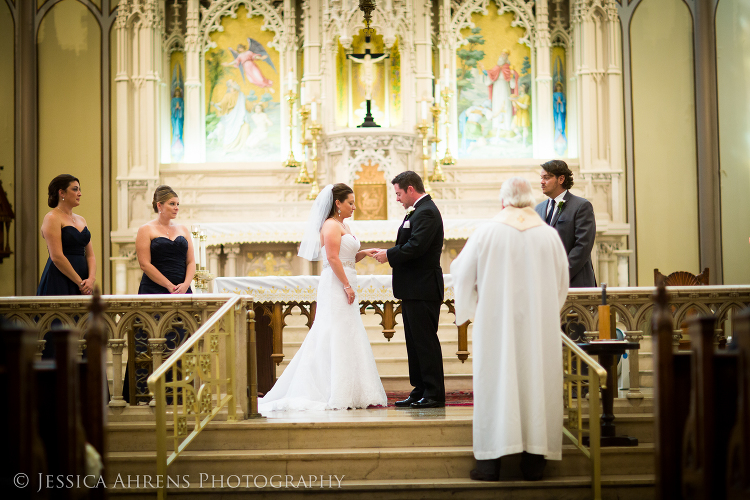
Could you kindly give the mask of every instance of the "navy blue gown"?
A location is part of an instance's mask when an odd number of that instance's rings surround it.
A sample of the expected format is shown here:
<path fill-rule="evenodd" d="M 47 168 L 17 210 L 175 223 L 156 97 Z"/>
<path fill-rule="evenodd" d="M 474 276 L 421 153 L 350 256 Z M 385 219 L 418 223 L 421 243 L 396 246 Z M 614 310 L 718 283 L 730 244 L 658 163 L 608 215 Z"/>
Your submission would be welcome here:
<path fill-rule="evenodd" d="M 189 246 L 185 237 L 181 235 L 174 240 L 164 237 L 159 237 L 152 239 L 150 244 L 151 258 L 151 264 L 174 285 L 179 285 L 185 281 L 187 269 L 187 254 Z M 144 273 L 139 287 L 138 294 L 170 294 L 170 290 L 156 283 Z M 185 330 L 177 328 L 167 336 L 167 350 L 175 350 L 185 338 Z M 146 377 L 150 374 L 144 369 L 138 369 L 136 373 L 136 394 L 141 395 L 149 394 L 146 384 Z M 135 347 L 137 355 L 147 351 L 147 335 L 141 331 L 135 331 L 136 342 Z M 123 387 L 123 399 L 129 403 L 134 404 L 130 399 L 130 383 L 129 370 L 131 366 L 127 365 Z M 171 372 L 167 377 L 167 381 L 171 381 Z M 185 293 L 193 293 L 189 287 Z M 170 403 L 171 398 L 167 398 Z"/>
<path fill-rule="evenodd" d="M 174 285 L 178 285 L 184 282 L 186 276 L 188 243 L 184 236 L 180 235 L 174 240 L 164 237 L 158 237 L 151 240 L 150 248 L 151 254 L 151 264 L 161 273 Z M 144 273 L 141 282 L 139 289 L 138 294 L 169 294 L 171 291 L 160 285 L 154 282 Z M 186 293 L 193 293 L 189 287 Z"/>
<path fill-rule="evenodd" d="M 75 226 L 69 225 L 61 228 L 61 237 L 63 253 L 79 276 L 83 279 L 88 279 L 89 273 L 85 252 L 85 248 L 91 240 L 91 234 L 86 226 L 81 232 Z M 82 295 L 79 286 L 62 273 L 49 257 L 40 280 L 36 295 L 41 296 L 74 295 Z"/>

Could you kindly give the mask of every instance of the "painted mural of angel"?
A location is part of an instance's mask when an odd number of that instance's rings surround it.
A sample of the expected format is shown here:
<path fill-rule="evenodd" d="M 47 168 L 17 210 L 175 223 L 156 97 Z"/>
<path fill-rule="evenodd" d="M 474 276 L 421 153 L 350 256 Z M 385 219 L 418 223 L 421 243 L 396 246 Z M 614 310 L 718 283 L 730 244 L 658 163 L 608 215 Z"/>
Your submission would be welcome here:
<path fill-rule="evenodd" d="M 238 44 L 236 52 L 232 47 L 228 48 L 234 58 L 234 61 L 223 63 L 223 66 L 233 66 L 239 68 L 243 81 L 247 80 L 251 83 L 262 88 L 272 87 L 273 81 L 265 77 L 262 72 L 256 61 L 263 60 L 269 64 L 274 71 L 278 73 L 268 53 L 262 44 L 251 38 L 247 38 L 247 46 L 243 44 Z"/>

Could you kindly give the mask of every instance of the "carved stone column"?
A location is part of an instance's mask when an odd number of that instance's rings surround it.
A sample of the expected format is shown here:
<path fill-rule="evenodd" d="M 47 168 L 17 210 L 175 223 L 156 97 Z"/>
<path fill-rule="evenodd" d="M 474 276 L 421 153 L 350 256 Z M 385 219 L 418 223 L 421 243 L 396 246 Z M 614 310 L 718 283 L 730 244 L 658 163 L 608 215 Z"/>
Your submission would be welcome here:
<path fill-rule="evenodd" d="M 221 252 L 221 246 L 214 246 L 207 248 L 208 264 L 208 271 L 217 276 L 220 276 L 219 261 L 219 256 Z"/>
<path fill-rule="evenodd" d="M 200 67 L 202 59 L 199 37 L 199 0 L 187 0 L 186 32 L 185 41 L 185 62 L 186 66 L 185 95 L 184 139 L 185 149 L 184 162 L 205 162 L 205 143 L 203 139 L 201 121 L 202 113 Z"/>
<path fill-rule="evenodd" d="M 107 345 L 111 351 L 113 360 L 113 386 L 112 397 L 109 403 L 109 406 L 114 407 L 123 407 L 127 406 L 127 402 L 123 398 L 122 394 L 123 386 L 123 382 L 122 378 L 123 374 L 122 365 L 122 354 L 126 343 L 126 339 L 110 339 Z"/>
<path fill-rule="evenodd" d="M 133 261 L 135 255 L 131 254 L 129 255 L 125 254 L 118 257 L 111 257 L 110 259 L 114 264 L 114 285 L 113 287 L 115 295 L 126 295 L 128 289 L 127 284 L 128 264 Z"/>
<path fill-rule="evenodd" d="M 532 99 L 534 116 L 533 139 L 534 158 L 541 158 L 554 157 L 554 129 L 552 107 L 552 95 L 551 52 L 550 34 L 548 20 L 547 2 L 543 1 L 536 4 L 536 36 L 534 48 L 535 52 L 536 68 L 535 89 L 528 89 L 535 92 Z"/>
<path fill-rule="evenodd" d="M 118 194 L 117 218 L 114 230 L 122 230 L 128 228 L 128 200 L 127 181 L 122 180 L 128 178 L 130 167 L 130 154 L 131 148 L 129 131 L 132 125 L 133 118 L 129 106 L 129 82 L 128 65 L 130 48 L 128 42 L 127 15 L 127 9 L 120 7 L 117 12 L 117 17 L 115 25 L 116 41 L 116 60 L 115 91 L 117 114 L 117 154 L 116 159 Z"/>
<path fill-rule="evenodd" d="M 226 277 L 237 277 L 237 258 L 240 252 L 240 244 L 233 244 L 224 246 L 224 251 L 227 257 L 225 272 Z"/>
<path fill-rule="evenodd" d="M 39 340 L 38 339 L 36 356 L 37 360 L 41 360 L 46 342 L 46 340 Z"/>
<path fill-rule="evenodd" d="M 148 338 L 149 349 L 152 355 L 152 373 L 156 371 L 161 365 L 163 361 L 163 353 L 166 347 L 166 339 L 162 338 Z M 149 403 L 149 406 L 155 406 L 156 403 L 153 397 Z"/>

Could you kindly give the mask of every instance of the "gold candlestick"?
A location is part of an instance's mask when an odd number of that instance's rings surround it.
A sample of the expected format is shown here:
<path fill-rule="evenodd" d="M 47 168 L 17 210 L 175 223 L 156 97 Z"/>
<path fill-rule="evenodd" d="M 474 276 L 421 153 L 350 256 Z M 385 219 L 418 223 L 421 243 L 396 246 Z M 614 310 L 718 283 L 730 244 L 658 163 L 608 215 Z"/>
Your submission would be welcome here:
<path fill-rule="evenodd" d="M 449 116 L 450 110 L 450 100 L 454 94 L 448 85 L 442 90 L 441 94 L 443 98 L 446 117 L 445 124 L 446 147 L 443 159 L 439 164 L 446 165 L 454 165 L 455 161 L 452 157 L 449 147 L 449 136 L 450 120 Z M 444 178 L 445 177 L 441 169 L 438 174 Z"/>
<path fill-rule="evenodd" d="M 319 162 L 318 153 L 318 136 L 321 134 L 322 126 L 318 123 L 313 122 L 308 128 L 310 131 L 312 138 L 312 156 L 311 161 L 313 166 L 311 190 L 307 197 L 310 200 L 314 200 L 320 192 L 318 182 L 318 160 Z"/>
<path fill-rule="evenodd" d="M 438 103 L 436 103 L 430 108 L 433 118 L 433 132 L 428 139 L 430 144 L 430 152 L 432 152 L 432 145 L 435 144 L 435 153 L 437 157 L 437 145 L 441 141 L 438 136 L 440 116 L 442 109 Z M 434 162 L 433 171 L 430 181 L 435 182 L 444 182 L 446 178 L 440 166 L 440 161 L 436 158 Z"/>
<path fill-rule="evenodd" d="M 289 122 L 289 132 L 290 136 L 289 143 L 289 154 L 288 159 L 282 164 L 286 167 L 300 167 L 300 162 L 296 161 L 293 154 L 293 113 L 294 103 L 297 97 L 296 93 L 291 89 L 286 96 L 286 100 L 288 101 L 290 121 Z"/>
<path fill-rule="evenodd" d="M 416 127 L 422 139 L 422 157 L 421 157 L 423 164 L 423 181 L 425 192 L 429 194 L 433 192 L 429 182 L 430 177 L 429 172 L 429 164 L 431 157 L 429 150 L 428 134 L 430 127 L 428 120 L 422 120 Z"/>
<path fill-rule="evenodd" d="M 301 119 L 301 130 L 302 138 L 300 142 L 302 146 L 302 158 L 300 172 L 295 182 L 302 184 L 309 184 L 312 180 L 308 172 L 306 164 L 307 162 L 307 156 L 306 151 L 312 141 L 307 139 L 307 122 L 311 112 L 309 106 L 305 105 L 300 108 L 299 112 Z"/>

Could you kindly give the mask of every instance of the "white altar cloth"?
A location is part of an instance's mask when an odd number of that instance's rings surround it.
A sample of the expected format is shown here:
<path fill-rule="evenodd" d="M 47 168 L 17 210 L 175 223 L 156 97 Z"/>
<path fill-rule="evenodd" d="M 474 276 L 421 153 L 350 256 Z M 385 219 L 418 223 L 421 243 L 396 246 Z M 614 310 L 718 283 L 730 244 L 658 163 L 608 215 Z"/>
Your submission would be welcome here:
<path fill-rule="evenodd" d="M 207 246 L 240 243 L 285 243 L 292 242 L 297 243 L 301 241 L 307 221 L 280 221 L 278 222 L 216 223 L 201 224 L 201 228 L 207 232 Z M 347 223 L 360 241 L 365 242 L 388 242 L 395 241 L 396 235 L 402 219 L 396 220 L 372 221 L 358 221 L 348 220 Z M 458 219 L 444 220 L 444 238 L 448 240 L 455 239 L 467 239 L 479 225 L 489 221 L 485 219 Z"/>
<path fill-rule="evenodd" d="M 255 302 L 313 302 L 317 300 L 317 287 L 320 276 L 269 276 L 267 277 L 222 277 L 214 279 L 213 293 L 230 293 L 253 296 Z M 393 297 L 391 275 L 360 275 L 357 279 L 357 296 L 359 301 L 398 301 Z M 454 298 L 452 275 L 443 275 L 445 288 L 445 300 L 450 300 Z"/>

